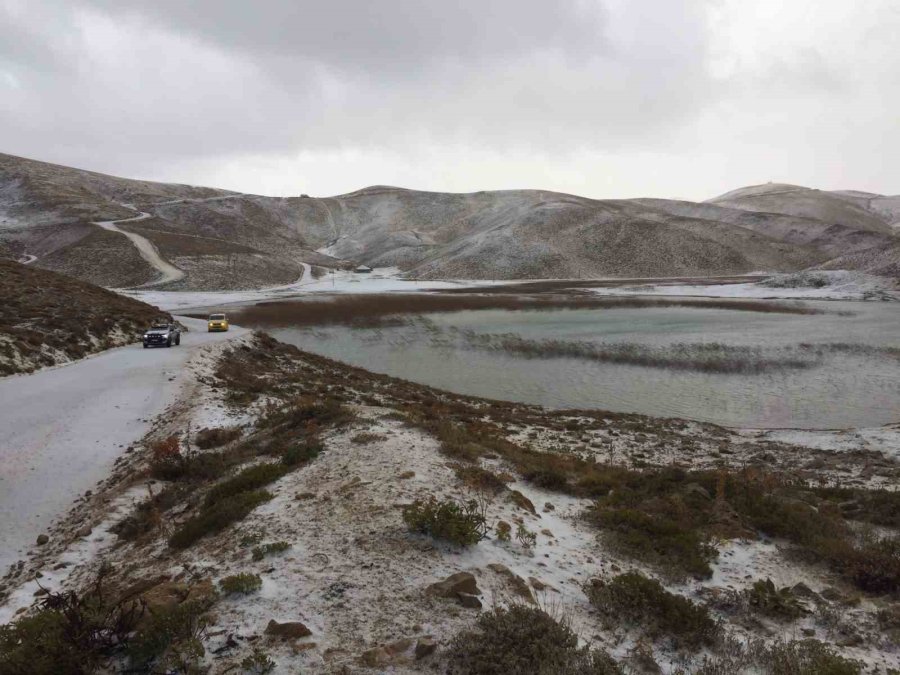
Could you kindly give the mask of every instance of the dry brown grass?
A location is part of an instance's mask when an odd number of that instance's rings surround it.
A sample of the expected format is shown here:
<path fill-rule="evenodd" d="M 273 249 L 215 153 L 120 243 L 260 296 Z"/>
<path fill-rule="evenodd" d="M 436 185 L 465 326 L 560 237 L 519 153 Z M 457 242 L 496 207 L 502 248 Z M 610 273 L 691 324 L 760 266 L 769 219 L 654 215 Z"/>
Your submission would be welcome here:
<path fill-rule="evenodd" d="M 262 328 L 295 327 L 335 324 L 363 327 L 396 323 L 404 316 L 428 313 L 497 309 L 503 310 L 612 309 L 640 309 L 676 307 L 806 315 L 823 313 L 823 311 L 796 303 L 778 303 L 749 300 L 714 300 L 666 298 L 604 297 L 573 295 L 485 295 L 470 293 L 464 295 L 414 294 L 348 295 L 326 300 L 278 302 L 264 302 L 232 313 L 232 320 L 237 324 Z"/>

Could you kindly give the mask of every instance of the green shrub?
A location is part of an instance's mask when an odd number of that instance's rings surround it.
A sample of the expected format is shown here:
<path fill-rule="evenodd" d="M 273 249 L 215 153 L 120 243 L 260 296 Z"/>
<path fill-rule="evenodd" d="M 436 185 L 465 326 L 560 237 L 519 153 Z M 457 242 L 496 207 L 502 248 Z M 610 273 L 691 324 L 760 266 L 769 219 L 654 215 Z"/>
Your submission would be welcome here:
<path fill-rule="evenodd" d="M 199 514 L 185 522 L 169 539 L 169 546 L 181 549 L 186 548 L 204 536 L 221 531 L 234 522 L 242 519 L 257 506 L 271 499 L 272 495 L 268 491 L 260 490 L 259 491 L 239 493 L 226 500 L 216 503 L 212 507 L 203 508 Z"/>
<path fill-rule="evenodd" d="M 126 642 L 144 610 L 132 602 L 109 602 L 105 597 L 103 585 L 108 568 L 102 568 L 92 588 L 84 594 L 48 592 L 39 603 L 37 612 L 0 627 L 0 675 L 20 675 L 25 673 L 37 675 L 84 675 L 95 672 L 96 668 Z"/>
<path fill-rule="evenodd" d="M 771 617 L 790 621 L 798 618 L 806 612 L 805 608 L 789 587 L 777 589 L 771 579 L 755 581 L 752 587 L 743 591 L 743 595 L 749 606 L 754 610 Z"/>
<path fill-rule="evenodd" d="M 745 645 L 734 641 L 720 654 L 704 656 L 699 665 L 690 671 L 692 675 L 859 675 L 862 671 L 862 666 L 859 662 L 847 659 L 835 652 L 833 648 L 814 639 L 785 641 L 781 639 L 769 645 L 763 639 L 755 639 Z M 687 675 L 685 670 L 676 670 L 672 675 Z"/>
<path fill-rule="evenodd" d="M 246 675 L 266 675 L 274 670 L 277 664 L 267 653 L 256 647 L 252 654 L 244 658 L 241 662 L 241 667 Z"/>
<path fill-rule="evenodd" d="M 207 493 L 204 503 L 206 507 L 210 507 L 223 500 L 231 498 L 240 493 L 253 491 L 263 487 L 279 479 L 287 473 L 287 469 L 281 463 L 265 463 L 252 466 L 244 469 L 234 476 L 216 485 Z"/>
<path fill-rule="evenodd" d="M 531 549 L 536 545 L 537 535 L 529 530 L 522 523 L 518 523 L 516 531 L 516 539 L 525 549 Z"/>
<path fill-rule="evenodd" d="M 200 600 L 189 601 L 167 608 L 162 608 L 151 614 L 148 622 L 134 637 L 129 644 L 127 650 L 133 667 L 149 671 L 157 661 L 177 662 L 194 661 L 203 656 L 203 648 L 200 640 L 205 633 L 208 622 L 206 614 L 216 599 L 211 597 Z"/>
<path fill-rule="evenodd" d="M 255 562 L 263 559 L 270 554 L 282 552 L 290 548 L 290 544 L 285 541 L 277 541 L 279 542 L 268 543 L 256 546 L 252 549 L 252 558 Z"/>
<path fill-rule="evenodd" d="M 615 542 L 622 550 L 638 559 L 667 568 L 669 572 L 681 571 L 697 578 L 709 578 L 713 571 L 708 563 L 716 557 L 717 551 L 695 530 L 663 515 L 651 514 L 631 509 L 605 509 L 601 507 L 595 509 L 589 516 L 593 523 L 611 533 Z"/>
<path fill-rule="evenodd" d="M 651 638 L 670 637 L 678 647 L 698 648 L 704 645 L 712 644 L 718 633 L 718 627 L 706 608 L 695 604 L 686 598 L 668 592 L 658 581 L 647 578 L 637 572 L 630 572 L 618 576 L 608 583 L 596 583 L 587 589 L 590 602 L 605 616 L 618 623 L 623 622 L 641 626 Z"/>
<path fill-rule="evenodd" d="M 313 436 L 307 438 L 303 443 L 291 446 L 281 456 L 281 463 L 285 466 L 290 467 L 294 467 L 304 462 L 312 460 L 316 457 L 325 449 L 318 436 Z"/>
<path fill-rule="evenodd" d="M 198 432 L 194 440 L 195 444 L 202 449 L 208 449 L 224 445 L 240 437 L 242 433 L 240 427 L 230 427 L 226 428 L 210 428 L 204 429 Z"/>
<path fill-rule="evenodd" d="M 556 620 L 544 611 L 530 606 L 518 605 L 506 608 L 501 607 L 482 614 L 478 619 L 475 631 L 464 631 L 455 637 L 449 648 L 449 672 L 455 675 L 619 675 L 621 670 L 608 654 L 600 650 L 578 646 L 578 637 L 567 624 Z"/>
<path fill-rule="evenodd" d="M 484 514 L 477 501 L 472 500 L 464 503 L 451 500 L 443 502 L 431 497 L 426 500 L 417 500 L 403 509 L 403 519 L 410 531 L 429 535 L 437 539 L 442 539 L 460 546 L 468 546 L 473 545 L 486 538 L 488 528 Z"/>
<path fill-rule="evenodd" d="M 860 662 L 844 658 L 835 652 L 833 648 L 815 639 L 806 639 L 787 642 L 778 642 L 761 651 L 756 660 L 766 668 L 766 673 L 772 675 L 858 675 L 863 671 Z"/>
<path fill-rule="evenodd" d="M 239 574 L 226 577 L 219 582 L 221 588 L 223 592 L 229 595 L 236 594 L 242 595 L 251 593 L 259 590 L 262 586 L 262 580 L 260 576 L 252 573 L 239 573 Z"/>

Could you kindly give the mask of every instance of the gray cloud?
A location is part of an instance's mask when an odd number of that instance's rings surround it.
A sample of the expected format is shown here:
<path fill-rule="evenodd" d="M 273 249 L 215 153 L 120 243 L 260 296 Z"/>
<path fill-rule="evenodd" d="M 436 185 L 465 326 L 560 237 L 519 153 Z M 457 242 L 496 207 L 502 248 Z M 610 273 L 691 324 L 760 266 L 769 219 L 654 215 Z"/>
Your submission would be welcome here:
<path fill-rule="evenodd" d="M 619 190 L 657 195 L 684 189 L 684 176 L 665 180 L 657 168 L 694 160 L 694 196 L 715 192 L 704 187 L 723 179 L 721 170 L 705 172 L 696 158 L 739 152 L 747 170 L 728 172 L 768 179 L 774 171 L 759 159 L 767 151 L 804 149 L 797 135 L 820 142 L 858 111 L 849 101 L 864 87 L 896 79 L 898 60 L 886 60 L 874 45 L 891 44 L 883 25 L 896 19 L 889 2 L 876 1 L 879 21 L 861 23 L 847 39 L 862 46 L 882 70 L 862 76 L 843 58 L 832 58 L 831 24 L 793 32 L 764 22 L 735 0 L 577 0 L 555 3 L 508 0 L 457 3 L 390 0 L 385 2 L 286 0 L 183 2 L 176 0 L 0 0 L 0 150 L 123 174 L 208 182 L 224 175 L 210 166 L 252 164 L 242 182 L 240 170 L 228 169 L 229 188 L 270 191 L 286 182 L 277 173 L 339 152 L 367 158 L 343 169 L 326 160 L 308 192 L 334 192 L 389 180 L 378 173 L 378 156 L 397 169 L 408 156 L 408 167 L 397 174 L 419 176 L 418 188 L 497 187 L 497 168 L 518 161 L 510 177 L 547 181 L 547 166 L 572 178 L 572 190 L 596 194 L 612 184 L 590 180 L 591 161 L 629 177 Z M 792 159 L 800 175 L 777 177 L 798 182 L 836 178 L 840 174 Z M 454 167 L 443 164 L 423 173 L 423 156 L 441 164 L 441 157 L 455 157 L 466 180 L 447 180 Z M 854 134 L 861 148 L 887 128 L 870 126 Z M 638 160 L 658 164 L 638 186 L 633 168 Z M 474 157 L 494 173 L 471 171 Z M 829 149 L 811 145 L 806 154 L 819 157 Z M 836 140 L 851 144 L 849 129 Z M 810 109 L 824 108 L 818 119 L 810 117 Z M 843 155 L 861 163 L 862 152 Z M 871 107 L 871 92 L 860 100 Z"/>

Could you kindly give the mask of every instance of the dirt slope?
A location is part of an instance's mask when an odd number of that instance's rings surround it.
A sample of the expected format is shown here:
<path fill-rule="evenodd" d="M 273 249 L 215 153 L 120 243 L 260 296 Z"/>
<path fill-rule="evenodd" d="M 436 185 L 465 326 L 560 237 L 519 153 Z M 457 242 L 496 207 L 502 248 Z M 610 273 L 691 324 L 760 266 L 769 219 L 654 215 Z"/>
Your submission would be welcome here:
<path fill-rule="evenodd" d="M 0 309 L 0 375 L 28 372 L 43 367 L 63 363 L 97 352 L 137 341 L 142 330 L 156 318 L 171 316 L 154 307 L 70 277 L 0 258 L 0 295 L 3 299 Z"/>

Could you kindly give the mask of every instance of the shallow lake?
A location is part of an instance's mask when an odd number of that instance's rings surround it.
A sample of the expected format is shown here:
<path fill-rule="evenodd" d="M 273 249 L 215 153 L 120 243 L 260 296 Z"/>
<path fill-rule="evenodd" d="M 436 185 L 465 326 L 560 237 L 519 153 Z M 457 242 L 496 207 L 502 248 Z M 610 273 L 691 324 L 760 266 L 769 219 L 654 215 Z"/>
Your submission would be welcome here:
<path fill-rule="evenodd" d="M 859 353 L 855 346 L 900 348 L 900 311 L 894 303 L 807 302 L 827 314 L 799 315 L 681 307 L 623 309 L 527 311 L 486 310 L 431 314 L 400 325 L 374 328 L 334 326 L 269 330 L 277 339 L 363 368 L 463 394 L 525 402 L 556 408 L 588 408 L 702 420 L 735 427 L 762 428 L 837 428 L 875 426 L 900 421 L 900 356 L 870 350 Z M 537 342 L 560 340 L 600 346 L 628 344 L 663 350 L 677 344 L 717 343 L 730 347 L 750 347 L 766 357 L 797 349 L 800 344 L 824 345 L 838 343 L 853 346 L 825 352 L 812 368 L 776 368 L 757 373 L 718 373 L 603 362 L 580 357 L 530 356 L 477 347 L 479 336 L 511 335 Z"/>

